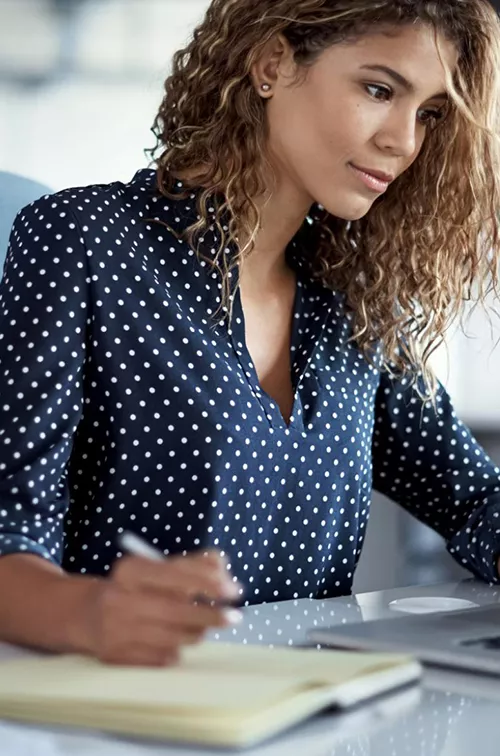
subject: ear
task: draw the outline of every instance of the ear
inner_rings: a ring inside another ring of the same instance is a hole
[[[293,49],[283,35],[279,34],[273,37],[265,46],[256,62],[252,65],[251,72],[252,81],[259,95],[265,98],[272,97],[277,87],[283,81],[292,77],[296,68]]]

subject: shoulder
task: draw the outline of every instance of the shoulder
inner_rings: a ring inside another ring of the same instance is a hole
[[[84,233],[91,226],[97,224],[104,225],[108,223],[114,225],[127,215],[139,217],[144,214],[155,195],[155,171],[147,169],[138,171],[129,183],[118,181],[106,184],[97,184],[68,188],[52,194],[46,195],[28,205],[18,212],[15,226],[31,225],[34,229],[41,230],[46,229],[53,232],[79,226]]]

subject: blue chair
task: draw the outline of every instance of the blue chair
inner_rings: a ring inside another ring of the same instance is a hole
[[[52,193],[50,188],[25,177],[7,172],[0,171],[0,275],[2,270],[7,250],[9,237],[13,222],[19,210],[44,195]]]

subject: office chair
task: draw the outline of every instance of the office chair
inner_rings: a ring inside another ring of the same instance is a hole
[[[16,174],[0,171],[0,276],[2,270],[7,250],[9,237],[13,222],[18,211],[35,200],[44,195],[53,192],[50,188],[32,180]]]

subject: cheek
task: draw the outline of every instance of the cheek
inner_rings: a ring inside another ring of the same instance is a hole
[[[410,168],[418,159],[423,148],[425,140],[425,135],[417,136],[415,153],[408,161],[403,171],[404,172]]]
[[[271,145],[282,161],[294,167],[301,173],[332,171],[338,165],[360,156],[368,143],[382,124],[383,116],[383,109],[364,104],[357,95],[351,96],[323,88],[306,87],[286,90],[268,102],[268,115],[271,141]]]
[[[291,96],[286,95],[269,101],[268,106],[268,120],[271,146],[274,151],[284,163],[295,164],[310,159],[318,147],[318,123],[309,106],[300,95]]]
[[[417,159],[422,151],[425,142],[428,137],[424,132],[421,136],[417,136],[417,144],[415,154],[412,160],[412,164]]]
[[[336,104],[328,103],[314,115],[314,110],[312,116],[314,132],[316,137],[316,147],[322,151],[327,150],[331,158],[339,160],[345,157],[349,159],[358,156],[367,143],[373,137],[376,124],[372,114],[367,113],[367,109],[357,103],[350,103],[344,100],[341,108]],[[327,157],[323,153],[322,158]]]

